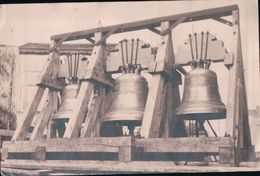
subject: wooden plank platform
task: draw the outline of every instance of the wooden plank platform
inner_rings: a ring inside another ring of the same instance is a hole
[[[105,173],[160,173],[165,172],[169,173],[178,172],[187,172],[191,173],[196,172],[221,172],[254,171],[259,171],[260,167],[225,167],[217,165],[218,166],[200,166],[202,167],[194,166],[176,166],[173,162],[143,161],[122,162],[114,161],[67,161],[55,160],[47,161],[43,161],[39,162],[31,160],[8,160],[2,163],[2,167],[7,168],[39,169],[43,170],[44,169],[56,171],[70,172],[72,173],[76,171],[79,173],[100,173],[98,174]]]
[[[50,170],[28,170],[22,169],[6,168],[1,168],[1,171],[4,173],[12,174],[23,175],[30,175],[34,176],[39,175],[50,175],[48,174],[52,171]]]
[[[12,137],[14,133],[14,131],[12,130],[0,129],[0,136],[5,136]]]
[[[96,137],[94,138],[82,138],[68,139],[64,138],[56,139],[45,139],[30,141],[7,141],[3,142],[3,148],[8,148],[8,152],[35,152],[35,148],[41,146],[46,147],[46,152],[110,152],[119,152],[119,147],[126,146],[131,146],[143,148],[145,152],[166,152],[181,153],[185,152],[198,153],[219,153],[219,147],[226,146],[231,146],[233,142],[233,139],[229,137],[211,137],[189,138],[160,138],[136,139],[129,137]]]
[[[99,137],[97,138],[79,138],[67,139],[63,138],[55,139],[57,138],[49,139],[45,139],[29,141],[7,141],[3,143],[3,148],[8,148],[8,152],[35,152],[35,148],[39,146],[45,146],[46,148],[46,152],[82,152],[86,151],[91,152],[118,152],[119,150],[119,146],[130,146],[131,144],[131,138],[129,137],[112,137],[108,138],[104,137]]]
[[[194,153],[198,152],[205,153],[218,153],[219,151],[219,147],[224,146],[231,146],[233,141],[232,138],[226,137],[201,137],[199,138],[155,138],[141,139],[137,139],[134,144],[138,147],[143,147],[145,152],[176,152],[174,153],[183,152],[190,152]]]

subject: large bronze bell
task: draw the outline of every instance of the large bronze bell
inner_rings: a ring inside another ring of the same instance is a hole
[[[101,120],[102,122],[106,122],[117,123],[120,125],[124,125],[128,126],[131,125],[136,126],[141,125],[144,113],[148,91],[148,85],[146,79],[138,73],[124,73],[116,79],[116,82],[112,104],[109,110]]]
[[[79,84],[70,84],[66,85],[63,91],[61,98],[61,104],[59,109],[58,110],[58,111],[53,118],[53,120],[61,120],[68,121],[72,114],[73,108],[74,108],[76,103],[76,99],[78,92],[79,88]]]
[[[194,120],[199,120],[197,119],[206,120],[217,119],[221,119],[225,118],[226,113],[226,109],[224,104],[222,103],[220,95],[218,89],[217,78],[216,73],[206,68],[197,67],[189,72],[185,77],[184,90],[182,101],[180,105],[176,110],[176,115],[185,119]]]
[[[226,115],[226,109],[224,104],[221,100],[218,88],[217,77],[216,73],[209,69],[210,63],[211,63],[210,59],[207,59],[208,42],[209,32],[206,33],[206,42],[204,48],[204,32],[201,32],[200,39],[201,43],[200,59],[198,52],[198,37],[196,32],[193,38],[191,34],[189,36],[192,60],[191,64],[192,70],[185,75],[184,90],[182,101],[180,105],[176,110],[176,115],[186,120],[197,120],[202,122],[205,120],[220,119],[224,119]],[[195,50],[194,52],[193,43],[195,43]],[[205,53],[203,53],[205,47]],[[196,60],[194,59],[196,55]]]

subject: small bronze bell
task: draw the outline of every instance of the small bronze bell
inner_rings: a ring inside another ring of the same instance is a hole
[[[72,112],[76,102],[76,98],[78,93],[79,88],[79,84],[70,84],[66,86],[65,85],[61,99],[61,104],[59,109],[58,110],[58,111],[53,118],[53,120],[61,120],[68,121],[72,114]]]

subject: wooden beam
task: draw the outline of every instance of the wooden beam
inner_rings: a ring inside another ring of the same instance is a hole
[[[153,27],[151,27],[147,28],[147,29],[159,35],[161,35],[161,31]]]
[[[53,110],[54,103],[53,102],[54,96],[56,95],[53,91],[49,90],[45,105],[42,111],[38,117],[35,125],[31,135],[30,138],[30,140],[34,140],[39,139],[43,137],[43,133],[47,125],[47,124],[51,117]]]
[[[95,42],[95,40],[90,37],[86,37],[86,41],[87,39],[90,43],[94,44]]]
[[[160,129],[162,118],[163,109],[166,90],[165,78],[160,73],[158,74],[153,74],[151,80],[151,85],[153,85],[150,89],[149,91],[146,105],[142,124],[141,129],[141,136],[146,138],[150,138],[159,137]],[[173,63],[172,58],[173,60],[173,50],[171,32],[167,35],[162,37],[162,45],[159,47],[157,56],[156,57],[156,61],[159,62],[161,61],[169,64]],[[162,30],[163,30],[169,27],[169,22],[163,22],[161,25]]]
[[[233,24],[233,23],[227,20],[220,17],[213,17],[212,19],[222,23],[226,25],[232,26]]]
[[[239,10],[234,10],[233,13],[233,41],[231,51],[234,55],[234,60],[233,65],[229,66],[229,82],[227,110],[226,129],[226,134],[231,136],[235,139],[233,144],[234,150],[228,151],[231,153],[225,155],[231,156],[228,161],[224,161],[234,164],[232,165],[237,165],[242,160],[248,160],[250,150],[251,146],[251,139],[249,126],[248,122],[248,118],[247,107],[245,86],[244,77],[244,73],[242,55],[241,38],[240,31],[239,14]],[[233,154],[230,152],[235,152]]]
[[[51,169],[56,171],[66,171],[70,173],[77,171],[77,173],[80,171],[88,176],[92,171],[96,171],[92,174],[97,174],[97,173],[101,174],[112,173],[117,174],[127,173],[125,174],[133,173],[137,174],[144,173],[176,173],[174,172],[181,173],[194,173],[201,172],[205,173],[214,172],[235,172],[242,171],[240,172],[247,171],[259,171],[259,167],[230,167],[218,165],[219,166],[205,166],[201,167],[195,166],[177,166],[171,161],[159,161],[161,162],[156,161],[152,162],[153,161],[133,161],[129,162],[107,161],[96,161],[90,160],[86,161],[64,160],[52,160],[41,162],[30,160],[8,160],[0,164],[5,168],[11,168],[36,169],[47,169],[47,170]]]
[[[12,137],[14,133],[14,131],[12,130],[0,129],[0,136],[7,136]]]
[[[8,148],[2,148],[1,146],[1,161],[3,161],[7,159],[8,157]]]
[[[21,140],[26,138],[26,135],[36,112],[45,91],[45,88],[43,87],[38,87],[35,95],[30,105],[27,109],[24,114],[24,118],[22,122],[22,123],[19,124],[13,136],[12,140]],[[59,44],[57,44],[54,40],[52,44],[51,43],[51,48],[55,48],[50,54],[49,58],[43,70],[42,79],[41,79],[43,82],[45,77],[56,78],[58,70],[59,60],[59,55],[58,50]]]
[[[38,161],[44,161],[46,158],[46,147],[44,146],[37,146],[35,149],[34,155],[34,159]]]
[[[118,25],[113,28],[107,33],[99,40],[93,45],[96,45],[97,46],[101,44],[106,41],[107,38],[119,29],[122,25]]]
[[[119,24],[122,25],[115,33],[129,32],[130,31],[145,29],[149,27],[156,27],[160,26],[161,22],[165,21],[169,21],[172,22],[177,20],[191,13],[181,13],[183,14],[178,14],[174,15],[155,18],[144,20],[127,23]],[[190,12],[193,14],[186,20],[182,22],[188,22],[207,19],[214,17],[217,17],[228,16],[232,14],[232,10],[234,10],[238,9],[238,5],[229,5],[231,6],[227,6],[209,9]],[[59,40],[62,38],[67,37],[65,41],[73,40],[84,39],[87,37],[94,37],[94,33],[98,33],[99,32],[104,33],[111,31],[116,25],[111,25],[113,26],[100,27],[87,30],[85,30],[74,32],[62,34],[52,36],[51,39],[55,40]]]
[[[17,175],[15,174],[20,175],[30,175],[28,176],[32,175],[30,176],[41,175],[47,175],[51,172],[53,171],[51,170],[28,170],[13,168],[1,168],[1,171],[4,173],[13,175],[13,174]]]
[[[90,103],[90,107],[88,111],[84,125],[81,131],[81,133],[80,137],[91,137],[92,132],[93,132],[96,121],[98,117],[101,105],[101,99],[100,95],[96,95],[98,94],[94,95]]]
[[[224,137],[210,137],[190,138],[187,137],[183,138],[160,138],[140,139],[136,139],[135,142],[135,146],[138,147],[142,147],[144,148],[144,152],[164,152],[183,153],[187,152],[190,153],[219,153],[219,147],[222,146],[232,145],[233,144],[233,140],[232,138]]]
[[[172,99],[173,93],[172,88],[172,83],[171,81],[167,81],[166,84],[168,84],[164,87],[167,89],[166,92],[164,106],[163,114],[160,132],[159,133],[159,137],[168,138],[169,138],[171,134],[170,130],[172,129],[171,123],[172,119],[172,103],[173,103]]]
[[[80,132],[81,125],[83,122],[83,121],[88,109],[88,104],[91,97],[92,92],[94,88],[94,84],[88,81],[83,81],[81,84],[79,92],[75,103],[77,104],[73,110],[73,112],[71,118],[70,118],[64,134],[63,138],[69,138],[78,137]]]
[[[95,75],[97,68],[102,68],[101,72],[98,74],[102,76],[105,74],[103,67],[104,51],[105,47],[105,43],[100,44],[102,45],[96,46],[94,48],[89,62],[87,71],[85,75],[89,80],[81,82],[80,90],[79,91],[76,102],[77,106],[73,109],[72,117],[69,121],[63,137],[66,138],[71,138],[78,137],[80,133],[81,124],[82,124],[88,110],[88,106],[91,96],[92,93],[94,89],[94,83],[89,81],[92,79],[93,75]],[[97,33],[95,37],[96,40],[101,40],[102,36],[102,34],[101,33]]]
[[[55,79],[53,79],[50,77],[43,77],[41,81],[42,82],[37,83],[37,85],[43,87],[48,88],[55,91],[62,91],[64,87],[64,85],[59,82]]]
[[[172,125],[171,132],[171,137],[186,137],[188,136],[185,128],[185,123],[183,119],[181,119],[177,118],[175,114],[176,110],[176,109],[180,104],[181,100],[180,99],[180,94],[179,87],[178,85],[174,85],[173,88],[173,96],[172,98],[173,102],[172,107],[173,111],[172,122],[171,127]]]
[[[119,146],[129,146],[131,145],[131,141],[130,137],[95,137],[91,138],[77,138],[69,139],[57,138],[45,139],[30,141],[13,141],[15,142],[5,141],[3,144],[3,148],[7,148],[9,153],[20,153],[35,152],[35,148],[39,146],[43,146],[46,147],[46,152],[118,152]]]
[[[35,114],[36,114],[38,107],[45,91],[45,88],[39,87],[38,86],[37,91],[32,101],[30,106],[27,109],[24,114],[24,116],[22,122],[18,124],[17,129],[16,129],[14,134],[12,138],[12,141],[18,140],[22,140],[26,138],[26,135],[33,119]]]
[[[133,157],[132,153],[133,155],[134,145],[133,147],[134,138],[130,137],[129,138],[128,137],[129,141],[128,145],[123,145],[119,147],[118,156],[118,161],[123,162],[128,162],[132,160],[133,158],[131,157]]]
[[[186,15],[188,16],[184,16],[177,20],[166,29],[160,33],[162,34],[160,35],[165,35],[169,33],[171,31],[176,27],[190,16],[192,15],[188,14]]]
[[[101,101],[99,114],[98,114],[94,128],[94,129],[91,135],[93,137],[100,137],[101,125],[102,121],[101,123],[101,117],[103,117],[107,111],[108,107],[107,109],[108,104],[112,103],[111,102],[111,98],[109,101],[110,94],[108,92],[108,96],[106,92],[107,91],[105,87],[101,86],[99,86],[99,89]],[[107,89],[110,90],[112,89]]]
[[[229,77],[228,96],[227,108],[226,123],[226,134],[234,137],[236,126],[235,121],[237,120],[235,119],[238,115],[238,106],[237,108],[238,100],[238,91],[239,87],[238,80],[238,74],[239,74],[238,70],[238,66],[240,62],[240,58],[238,48],[239,32],[239,14],[238,10],[234,11],[233,12],[233,24],[235,24],[231,27],[233,28],[232,35],[232,46],[230,52],[234,53],[234,60],[233,64],[229,69]]]

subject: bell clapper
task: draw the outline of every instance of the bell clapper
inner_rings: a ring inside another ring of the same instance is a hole
[[[128,124],[129,136],[134,136],[134,132],[135,126],[131,124],[129,126]]]

